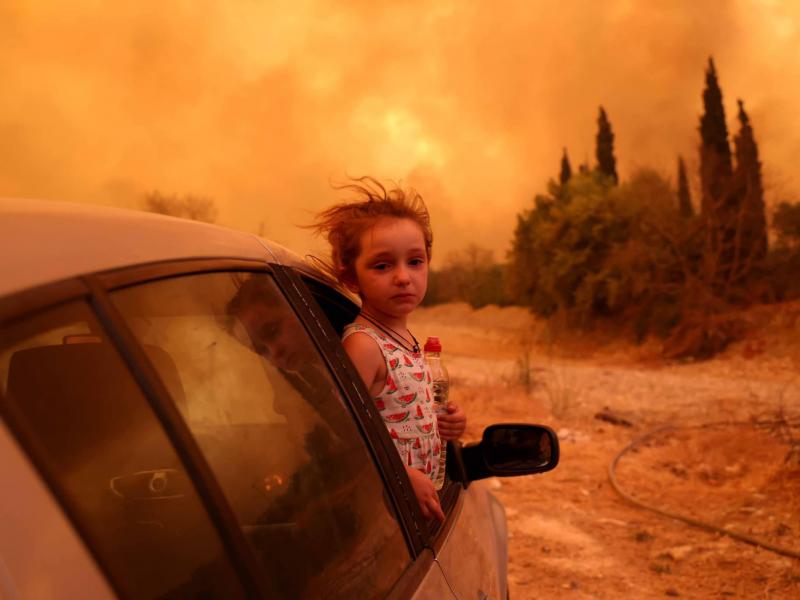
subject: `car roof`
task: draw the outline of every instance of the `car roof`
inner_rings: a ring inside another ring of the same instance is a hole
[[[252,234],[205,223],[134,210],[42,200],[0,198],[0,296],[48,283],[84,274],[140,264],[170,260],[201,258],[233,258],[258,260],[292,266],[316,278],[323,278],[321,273],[286,248]]]

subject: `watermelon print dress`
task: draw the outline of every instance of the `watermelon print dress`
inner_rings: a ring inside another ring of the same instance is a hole
[[[373,399],[377,408],[404,463],[425,473],[435,482],[439,470],[441,446],[431,385],[431,375],[421,352],[413,353],[402,347],[381,332],[357,323],[352,323],[344,328],[343,340],[357,332],[366,334],[376,342],[381,350],[386,364],[387,376],[383,389]]]

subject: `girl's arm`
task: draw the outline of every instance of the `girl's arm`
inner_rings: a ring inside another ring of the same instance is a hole
[[[364,333],[354,333],[346,338],[343,342],[343,346],[365,384],[371,396],[376,396],[384,386],[387,374],[386,365],[381,352],[374,340]]]

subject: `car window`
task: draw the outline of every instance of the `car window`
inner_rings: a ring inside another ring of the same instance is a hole
[[[236,577],[215,531],[173,448],[140,389],[84,302],[66,304],[5,328],[0,332],[0,354],[7,362],[1,413],[40,465],[119,591],[129,598],[243,597]]]
[[[263,273],[212,273],[162,280],[116,291],[111,297],[144,347],[157,347],[173,359],[179,376],[178,389],[173,385],[173,397],[216,476],[250,544],[267,575],[286,598],[371,598],[384,596],[410,562],[410,554],[376,468],[325,363],[270,275]]]

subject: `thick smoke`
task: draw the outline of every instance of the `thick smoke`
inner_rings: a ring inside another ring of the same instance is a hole
[[[677,153],[684,154],[690,167],[697,162],[697,131],[705,62],[714,54],[732,126],[736,97],[744,97],[760,144],[770,202],[800,197],[794,160],[800,153],[800,4],[774,1],[699,2],[695,0],[613,1],[422,2],[398,3],[308,1],[276,2],[206,0],[199,2],[109,4],[84,0],[67,3],[4,2],[0,7],[0,194],[137,207],[148,190],[215,197],[224,224],[264,234],[304,252],[316,246],[306,231],[293,228],[336,197],[328,184],[347,175],[371,174],[419,186],[433,213],[438,258],[473,241],[505,254],[515,217],[557,172],[562,146],[567,146],[574,164],[592,162],[597,105],[604,104],[615,131],[621,177],[639,165],[653,165],[673,177]]]

